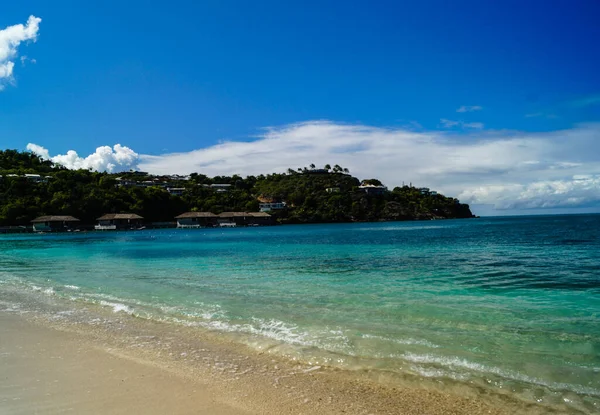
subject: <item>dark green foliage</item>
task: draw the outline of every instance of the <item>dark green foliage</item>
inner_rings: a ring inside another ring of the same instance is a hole
[[[118,186],[117,176],[138,184],[154,177],[136,173],[107,174],[80,170],[69,170],[56,166],[30,153],[8,150],[0,152],[0,210],[0,225],[27,225],[33,218],[43,215],[71,215],[79,218],[85,224],[94,223],[95,219],[106,213],[126,212],[140,214],[148,222],[173,221],[175,216],[189,210],[219,213],[225,211],[259,211],[259,200],[267,202],[285,201],[288,208],[270,212],[282,223],[299,223],[462,218],[472,217],[468,206],[441,195],[423,195],[417,189],[407,186],[399,187],[382,195],[368,195],[359,189],[360,181],[338,165],[326,167],[325,174],[305,168],[289,169],[286,174],[276,174],[242,177],[236,175],[210,178],[202,174],[192,173],[189,181],[178,181],[174,187],[186,187],[183,196],[170,195],[163,187]],[[22,177],[7,177],[8,174],[24,174],[35,173],[50,177],[43,183],[33,183]],[[230,190],[223,192],[210,188],[210,184],[231,184]],[[377,184],[381,183],[374,179],[368,183]]]
[[[16,150],[0,150],[0,174],[23,173],[46,173],[54,170],[58,170],[60,168],[53,166],[52,161],[43,160],[32,153],[28,152],[20,152]]]

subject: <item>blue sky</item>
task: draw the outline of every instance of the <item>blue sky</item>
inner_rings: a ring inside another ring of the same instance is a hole
[[[595,1],[411,2],[292,2],[270,1],[144,2],[135,0],[124,2],[27,1],[2,5],[0,29],[25,23],[31,14],[42,19],[35,39],[21,42],[12,58],[14,70],[0,94],[0,147],[25,149],[30,142],[45,148],[54,156],[74,149],[83,159],[101,146],[121,144],[140,156],[133,161],[142,168],[158,171],[183,169],[211,173],[254,173],[282,169],[280,163],[345,162],[358,174],[381,177],[391,186],[412,180],[472,202],[507,209],[593,208],[600,205],[597,176],[600,172],[600,158],[589,155],[598,148],[600,113],[599,3]],[[404,156],[425,150],[424,168],[410,167]],[[381,146],[399,161],[377,155],[378,142],[387,138],[398,144]],[[346,150],[340,147],[335,134],[350,134],[354,139]],[[527,205],[526,200],[540,198],[546,183],[552,198]],[[302,137],[307,151],[299,151],[294,137]],[[443,160],[444,168],[435,167],[451,152],[453,159]],[[280,157],[282,152],[294,153],[292,158]],[[434,147],[419,147],[429,139]],[[338,145],[316,145],[330,140]],[[578,187],[575,196],[568,186]]]

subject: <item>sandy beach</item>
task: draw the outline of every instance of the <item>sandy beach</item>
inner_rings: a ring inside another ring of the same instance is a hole
[[[250,413],[233,404],[217,400],[200,381],[190,382],[185,378],[150,365],[119,357],[94,346],[71,333],[62,332],[37,325],[18,317],[2,314],[0,318],[0,353],[2,372],[0,379],[0,414],[60,414],[65,413],[98,414],[130,414],[134,413],[155,414],[197,414],[240,415]]]
[[[515,413],[516,407],[491,406],[479,400],[437,391],[417,388],[392,386],[357,378],[351,374],[274,358],[267,353],[253,353],[232,343],[208,336],[193,337],[187,327],[165,332],[163,325],[125,318],[111,325],[111,330],[49,320],[39,316],[2,313],[0,317],[0,353],[2,372],[0,379],[0,402],[3,414],[61,414],[65,413],[110,414],[142,413],[147,414],[388,414],[492,414]],[[538,408],[528,408],[539,413]]]

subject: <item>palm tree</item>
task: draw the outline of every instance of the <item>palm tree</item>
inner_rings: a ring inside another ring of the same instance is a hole
[[[326,164],[324,167],[327,171],[331,170],[331,168],[330,164]]]

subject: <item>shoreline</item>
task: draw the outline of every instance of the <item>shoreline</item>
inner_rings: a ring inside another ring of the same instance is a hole
[[[279,222],[267,225],[255,225],[217,226],[184,227],[180,227],[175,224],[171,226],[154,226],[151,224],[144,224],[141,228],[101,230],[94,229],[92,225],[86,225],[81,227],[76,230],[58,230],[36,231],[25,225],[9,225],[0,227],[0,235],[13,235],[17,234],[38,235],[58,234],[62,235],[69,234],[88,233],[125,232],[153,230],[191,230],[195,231],[200,230],[233,228],[266,228],[284,226],[313,225],[357,224],[380,223],[426,222],[431,221],[440,221],[474,219],[481,219],[476,215],[469,217],[444,217],[426,218],[394,219],[366,220],[313,222],[309,221],[305,222],[296,222],[292,221],[284,222]]]
[[[145,374],[144,370],[152,370],[150,375],[159,386],[176,378],[182,388],[200,391],[177,403],[168,413],[185,413],[192,408],[214,406],[214,410],[205,413],[241,414],[252,413],[313,414],[468,414],[561,413],[546,407],[513,401],[507,396],[478,396],[473,390],[446,388],[430,388],[423,385],[401,385],[392,383],[380,372],[375,379],[372,373],[360,373],[321,366],[292,360],[272,354],[267,350],[260,352],[235,342],[234,337],[188,327],[147,320],[120,313],[111,313],[100,308],[92,310],[97,317],[86,322],[66,314],[55,316],[27,311],[0,312],[0,328],[5,332],[5,325],[20,326],[21,330],[14,330],[13,344],[23,344],[27,336],[43,339],[43,346],[55,352],[75,343],[78,350],[93,352],[93,357],[82,359],[80,354],[61,357],[70,364],[61,376],[69,376],[75,384],[88,381],[85,371],[72,368],[88,366],[97,367],[106,359],[117,361],[130,368],[130,377]],[[21,368],[22,372],[48,364],[51,358],[38,353]],[[111,392],[113,375],[105,373],[97,378],[99,395]],[[129,387],[132,392],[130,396],[121,396],[123,408],[136,404],[136,397],[143,391],[142,384]],[[157,389],[155,394],[167,403],[174,392],[172,388]],[[15,360],[3,350],[5,362]],[[78,399],[74,404],[85,405],[87,401]],[[121,413],[116,406],[114,413]]]

